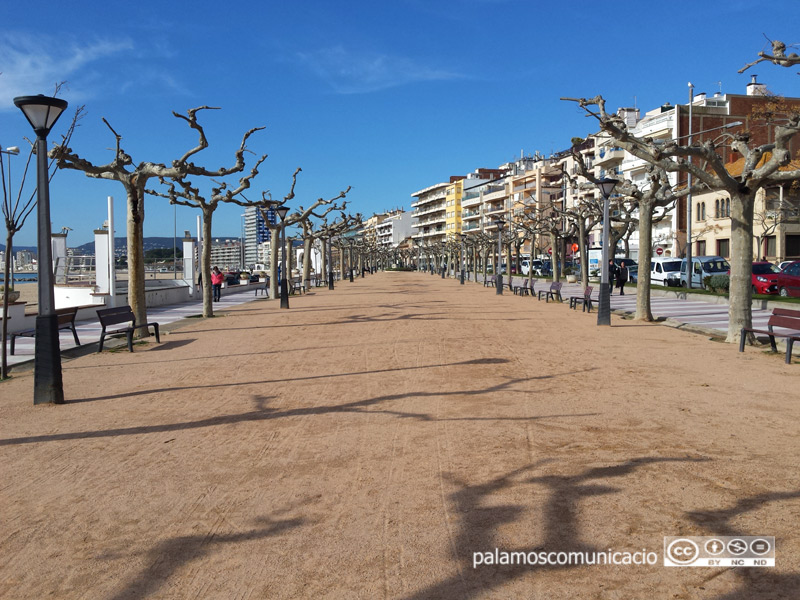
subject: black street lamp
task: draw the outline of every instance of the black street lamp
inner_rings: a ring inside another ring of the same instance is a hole
[[[602,251],[601,280],[597,319],[597,326],[610,326],[610,293],[609,268],[609,244],[610,234],[609,199],[614,189],[618,182],[616,179],[605,178],[597,181],[596,183],[604,199],[603,210]]]
[[[497,259],[495,267],[496,275],[496,295],[503,295],[503,280],[501,272],[502,250],[502,233],[505,222],[502,218],[498,217],[494,219],[494,223],[497,227],[498,233],[498,248]]]
[[[38,231],[37,237],[38,289],[38,312],[35,322],[34,404],[64,404],[64,399],[58,327],[58,318],[55,312],[52,260],[49,184],[47,157],[47,135],[68,105],[66,100],[39,95],[15,97],[13,102],[23,113],[31,125],[36,135],[37,173],[37,209]]]
[[[460,240],[459,251],[460,249],[460,284],[463,285],[465,284],[465,271],[464,252],[464,248],[466,240],[466,234],[461,233],[463,234],[459,234]]]
[[[285,206],[280,206],[274,210],[280,218],[281,222],[281,238],[279,242],[281,249],[281,275],[279,283],[280,289],[280,308],[289,308],[288,285],[286,269],[287,263],[286,259],[287,253],[286,245],[285,218],[290,209]]]

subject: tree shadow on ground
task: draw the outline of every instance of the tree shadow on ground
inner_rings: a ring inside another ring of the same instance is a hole
[[[599,495],[619,493],[624,490],[608,485],[608,479],[621,478],[649,465],[671,462],[694,462],[708,460],[703,458],[675,457],[638,457],[613,466],[590,468],[576,475],[547,475],[535,477],[527,476],[535,469],[553,461],[544,460],[506,473],[484,483],[471,485],[451,475],[442,475],[458,489],[447,496],[452,507],[448,512],[459,520],[457,533],[451,537],[450,544],[457,571],[455,575],[408,596],[405,600],[426,600],[432,598],[447,600],[465,600],[479,596],[492,597],[488,595],[509,582],[535,572],[550,571],[567,571],[578,566],[566,565],[497,565],[473,567],[473,552],[493,552],[495,548],[507,552],[537,553],[542,552],[603,552],[607,548],[596,548],[581,539],[580,514],[580,501]],[[530,484],[544,486],[548,494],[543,511],[546,520],[544,542],[536,548],[503,548],[496,537],[501,526],[518,521],[529,507],[524,505],[497,505],[492,496],[505,489]]]
[[[716,596],[715,600],[760,600],[795,599],[800,596],[800,573],[776,573],[774,568],[743,568],[715,569],[712,575],[703,581],[709,581],[730,570],[739,580],[738,587],[733,591]],[[764,509],[769,503],[800,499],[800,490],[784,492],[769,492],[738,499],[734,505],[729,508],[712,510],[696,510],[688,513],[689,519],[712,535],[725,536],[773,535],[768,531],[757,531],[743,532],[734,524],[740,517],[749,512]],[[776,564],[785,560],[789,562],[792,558],[780,556],[779,540],[776,540]]]
[[[174,573],[188,564],[209,555],[222,545],[244,543],[279,535],[288,530],[304,525],[305,519],[298,517],[284,520],[273,520],[269,518],[257,518],[257,523],[262,526],[244,532],[231,534],[219,534],[211,532],[203,534],[172,537],[161,542],[148,551],[145,560],[145,566],[141,572],[126,583],[124,589],[112,596],[112,600],[133,600],[143,598],[158,593]]]
[[[512,386],[526,381],[556,378],[556,374],[547,376],[512,379],[492,386],[470,390],[429,392],[425,391],[386,395],[368,399],[340,404],[283,409],[269,408],[266,403],[267,397],[256,396],[256,410],[241,413],[215,416],[188,422],[135,426],[102,430],[70,432],[14,438],[0,439],[0,447],[45,442],[112,437],[128,435],[137,435],[187,430],[246,422],[264,421],[281,418],[301,416],[312,416],[339,413],[385,414],[390,416],[432,422],[452,420],[499,421],[503,420],[516,421],[531,421],[549,418],[592,416],[596,413],[574,414],[562,414],[526,417],[464,417],[444,418],[436,417],[427,413],[417,413],[388,409],[368,410],[372,407],[391,401],[410,398],[471,396],[484,395],[500,392],[512,392],[529,393],[529,390],[514,390]],[[115,396],[122,397],[169,390],[150,390]],[[192,387],[206,387],[210,388],[244,384],[239,383]],[[501,362],[507,359],[493,359]],[[474,365],[476,361],[466,361]]]
[[[94,401],[125,398],[150,394],[195,389],[211,389],[233,387],[248,385],[257,385],[319,380],[324,379],[406,371],[413,371],[423,369],[459,366],[460,365],[493,364],[503,364],[511,361],[507,358],[482,358],[478,359],[457,362],[392,368],[353,372],[302,376],[295,376],[279,379],[246,381],[201,385],[164,387],[89,398],[71,399],[67,400],[66,404],[74,404]],[[543,375],[529,379],[548,379],[553,376]]]

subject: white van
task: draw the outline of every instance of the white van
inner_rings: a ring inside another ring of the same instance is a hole
[[[718,256],[700,256],[692,258],[693,269],[692,270],[692,288],[704,288],[704,279],[709,276],[729,274],[730,269],[730,265],[724,257]],[[687,287],[688,278],[686,271],[686,259],[682,259],[681,264],[681,287]]]
[[[657,257],[651,259],[651,275],[650,273],[651,284],[666,286],[680,286],[681,259],[672,257]]]
[[[536,259],[531,260],[525,259],[521,261],[520,267],[523,275],[528,275],[530,268],[532,267],[535,275],[541,275],[543,267],[543,261]]]

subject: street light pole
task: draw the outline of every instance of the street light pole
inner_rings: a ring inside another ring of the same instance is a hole
[[[610,326],[610,292],[609,269],[609,242],[610,236],[609,199],[618,181],[614,179],[605,178],[598,181],[597,184],[604,198],[603,209],[602,252],[601,281],[597,318],[597,326]]]
[[[496,274],[496,295],[503,295],[503,281],[501,269],[502,253],[502,232],[505,221],[501,218],[494,218],[494,223],[497,227],[498,233],[498,244],[497,259],[495,267]]]
[[[14,104],[20,108],[36,133],[37,183],[38,303],[38,312],[35,322],[34,404],[64,404],[64,399],[58,326],[58,317],[55,312],[54,285],[52,262],[49,184],[47,156],[47,136],[55,123],[68,105],[66,100],[39,95],[14,97]]]
[[[289,210],[287,206],[281,206],[274,210],[279,215],[281,222],[281,237],[280,241],[281,247],[281,275],[279,284],[280,288],[280,309],[289,309],[288,286],[286,268],[287,264],[286,257],[286,234],[285,229],[286,227],[285,218]]]
[[[459,248],[460,252],[460,284],[463,285],[465,284],[465,271],[464,250],[466,235],[462,233],[463,234],[459,234],[461,243]]]
[[[687,189],[688,187],[686,216],[687,220],[686,227],[686,256],[687,278],[687,288],[691,290],[692,286],[693,271],[692,268],[691,226],[692,212],[692,195],[691,191],[692,185],[692,174],[690,170],[687,174]],[[691,146],[692,142],[693,91],[694,87],[692,83],[688,82],[689,92],[688,119],[688,137],[687,146]],[[693,160],[690,155],[688,159],[690,166]]]

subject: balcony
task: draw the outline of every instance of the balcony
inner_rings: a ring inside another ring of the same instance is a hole
[[[594,165],[600,167],[607,168],[611,166],[615,166],[621,163],[624,157],[624,150],[617,147],[605,148],[600,151],[594,162]]]

